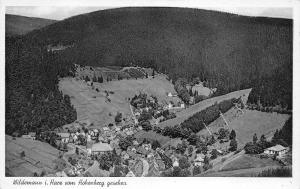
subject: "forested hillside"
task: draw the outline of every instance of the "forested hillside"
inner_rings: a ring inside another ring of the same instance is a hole
[[[254,89],[248,100],[256,103],[259,98],[264,106],[279,104],[288,105],[291,110],[292,103],[292,20],[274,18],[247,17],[218,12],[195,9],[179,8],[120,8],[118,9],[105,10],[73,17],[54,24],[28,35],[26,39],[38,42],[43,45],[60,43],[67,44],[75,44],[75,47],[65,52],[66,56],[74,62],[78,64],[104,66],[109,65],[127,65],[131,63],[142,66],[150,66],[155,68],[159,71],[167,73],[174,80],[181,77],[189,79],[196,77],[207,79],[210,86],[218,88],[217,95],[223,94],[231,91],[253,87]]]
[[[216,87],[218,95],[241,89],[253,88],[249,98],[250,103],[257,103],[258,99],[265,106],[280,104],[284,107],[292,108],[292,20],[240,16],[218,12],[195,9],[181,8],[156,8],[124,8],[105,10],[77,16],[55,23],[30,33],[19,39],[11,39],[6,41],[6,109],[7,123],[15,121],[17,125],[45,125],[44,121],[48,122],[47,125],[60,125],[57,119],[63,122],[74,121],[74,117],[69,115],[73,110],[68,100],[63,99],[57,88],[57,74],[68,74],[67,69],[74,63],[83,65],[106,66],[110,65],[119,66],[127,66],[133,64],[146,67],[152,67],[161,72],[168,74],[173,82],[180,78],[191,79],[197,77],[207,81],[209,87]],[[45,46],[58,44],[71,46],[58,53],[45,55]],[[34,117],[35,112],[43,112],[44,119],[40,116]],[[34,124],[28,121],[38,119]],[[53,124],[51,121],[52,117],[45,116],[53,115]],[[40,106],[45,112],[39,110]],[[59,114],[57,110],[64,112]],[[47,112],[52,110],[53,114]]]
[[[23,35],[36,29],[39,29],[43,27],[53,23],[57,21],[53,20],[40,18],[36,18],[23,16],[7,14],[5,16],[5,35],[8,36]]]
[[[76,112],[70,102],[70,97],[66,95],[64,96],[58,89],[58,78],[65,76],[72,76],[73,65],[66,61],[58,54],[49,53],[45,48],[41,48],[30,46],[32,48],[27,48],[21,39],[11,38],[6,38],[6,93],[5,98],[6,134],[11,134],[15,132],[18,134],[23,134],[32,131],[52,130],[65,124],[70,123],[76,120]]]

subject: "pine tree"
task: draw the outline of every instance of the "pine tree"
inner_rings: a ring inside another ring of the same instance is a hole
[[[255,144],[256,143],[258,139],[256,133],[253,135],[253,143]]]
[[[236,151],[237,149],[237,142],[235,138],[231,140],[230,145],[229,151]]]
[[[230,141],[231,140],[236,138],[236,134],[235,130],[232,130],[229,136]]]
[[[266,138],[265,135],[262,135],[260,139],[260,142],[266,142]]]
[[[93,82],[97,82],[97,79],[95,75],[94,76],[92,80]]]

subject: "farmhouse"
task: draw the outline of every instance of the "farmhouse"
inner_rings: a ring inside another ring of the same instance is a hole
[[[278,145],[271,147],[264,150],[264,153],[270,155],[275,155],[280,157],[284,155],[287,151],[287,148],[286,148],[281,145]]]
[[[109,152],[113,150],[109,144],[105,143],[97,143],[93,144],[91,149],[92,155],[95,155],[100,153]]]

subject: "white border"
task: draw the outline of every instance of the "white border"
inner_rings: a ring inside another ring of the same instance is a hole
[[[300,26],[299,22],[300,16],[300,1],[282,0],[252,0],[248,1],[233,0],[229,1],[223,0],[206,1],[186,0],[125,0],[119,1],[113,0],[109,1],[99,0],[91,0],[87,1],[81,0],[66,0],[62,1],[56,0],[9,0],[1,1],[1,12],[0,17],[1,21],[0,32],[1,36],[0,43],[0,85],[1,89],[0,94],[0,111],[1,115],[0,120],[1,125],[0,130],[1,141],[0,156],[0,188],[21,188],[17,185],[12,185],[13,178],[5,178],[5,148],[4,125],[5,117],[4,113],[5,107],[5,82],[4,45],[5,27],[4,22],[5,6],[87,6],[110,7],[139,6],[154,6],[185,7],[197,8],[206,7],[228,7],[232,6],[237,7],[293,7],[294,19],[294,74],[293,83],[294,98],[293,123],[294,129],[293,172],[293,178],[207,178],[199,177],[177,178],[167,178],[163,177],[157,178],[120,178],[123,181],[127,181],[127,188],[165,188],[174,187],[183,188],[187,187],[204,188],[204,187],[211,188],[252,188],[250,189],[263,188],[265,189],[270,188],[300,188],[300,177],[299,162],[300,158],[299,154],[300,134],[298,124],[300,123],[299,110],[300,99],[298,98],[300,91],[300,77],[296,74],[300,72],[299,62],[300,46],[299,40],[300,32]],[[97,179],[109,181],[118,180],[119,178],[99,178]],[[68,180],[78,181],[78,178],[68,178]],[[46,178],[36,178],[34,179],[44,181]],[[57,180],[64,180],[64,178],[54,178]],[[56,188],[72,188],[64,186]],[[85,186],[91,188],[100,188],[98,187]],[[53,188],[53,186],[48,186],[44,188]],[[30,188],[22,186],[22,188]]]

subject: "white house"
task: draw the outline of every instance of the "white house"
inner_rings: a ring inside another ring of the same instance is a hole
[[[275,155],[279,157],[281,157],[287,152],[287,148],[282,146],[283,145],[278,145],[271,147],[264,150],[264,153],[270,155]]]

